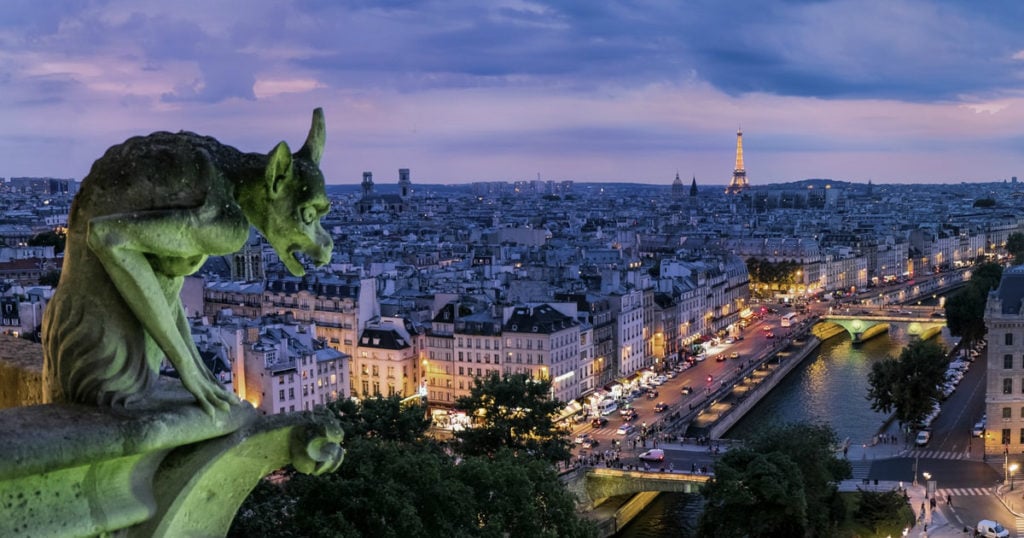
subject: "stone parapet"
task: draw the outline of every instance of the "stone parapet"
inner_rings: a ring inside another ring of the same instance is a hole
[[[59,404],[20,407],[0,410],[0,499],[0,536],[94,536],[116,533],[120,536],[224,536],[240,504],[262,476],[292,463],[301,472],[317,473],[335,470],[343,458],[340,427],[334,417],[306,412],[263,417],[245,402],[212,417],[204,413],[177,383],[167,383],[140,409],[103,409],[79,405]]]
[[[0,409],[28,405],[35,405],[41,403],[42,348],[40,344],[23,339],[0,333]]]

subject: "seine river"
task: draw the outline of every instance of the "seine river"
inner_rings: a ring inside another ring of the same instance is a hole
[[[867,378],[873,364],[891,355],[897,355],[907,342],[894,339],[885,333],[854,347],[848,336],[842,335],[827,340],[727,433],[727,437],[741,439],[751,434],[759,425],[771,422],[802,422],[827,423],[836,431],[840,440],[850,437],[851,443],[866,443],[878,431],[886,417],[871,410],[867,398]],[[663,493],[642,514],[617,536],[624,538],[688,537],[694,535],[689,523],[694,521],[701,509],[695,497],[683,494]],[[937,337],[947,348],[952,344],[945,335]]]

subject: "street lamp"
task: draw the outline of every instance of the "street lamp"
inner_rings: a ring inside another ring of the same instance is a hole
[[[1009,466],[1010,478],[1010,490],[1013,491],[1014,489],[1014,474],[1019,467],[1017,463],[1014,463]]]
[[[927,500],[929,494],[931,479],[932,475],[928,472],[924,471],[926,472],[922,472],[922,475],[925,480],[925,497]]]

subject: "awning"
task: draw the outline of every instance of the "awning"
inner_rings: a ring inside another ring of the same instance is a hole
[[[573,400],[568,403],[561,411],[557,416],[556,421],[560,421],[565,419],[581,411],[582,411],[582,406],[578,401]]]

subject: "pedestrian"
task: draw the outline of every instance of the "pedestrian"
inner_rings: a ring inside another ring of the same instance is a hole
[[[932,510],[934,510],[936,507],[937,502],[936,501],[935,497],[933,496],[930,500],[930,505]]]
[[[946,499],[947,505],[950,505],[951,507],[951,494],[947,494]]]

